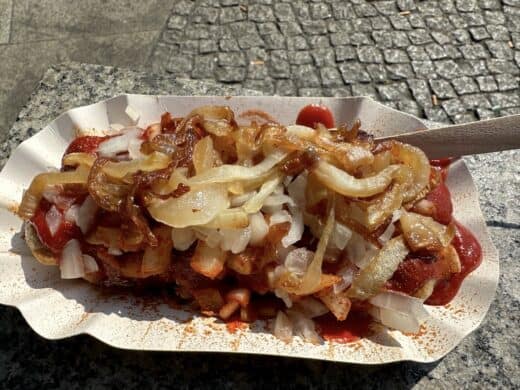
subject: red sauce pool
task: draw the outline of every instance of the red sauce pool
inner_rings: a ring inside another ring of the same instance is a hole
[[[315,104],[311,104],[306,106],[301,109],[298,115],[296,120],[296,124],[311,127],[316,128],[319,123],[323,124],[327,128],[334,128],[334,118],[330,109],[325,106]]]
[[[438,281],[432,294],[425,303],[432,305],[444,305],[448,303],[454,298],[458,291],[462,282],[466,276],[480,265],[482,260],[482,251],[479,242],[471,232],[459,223],[455,221],[456,231],[452,244],[456,250],[459,256],[461,264],[461,272],[455,274],[451,274],[448,278]]]
[[[372,322],[372,317],[367,312],[357,311],[351,311],[345,321],[338,321],[331,313],[315,318],[314,320],[316,324],[318,333],[326,340],[333,341],[337,343],[348,343],[356,341],[371,334],[370,325]]]

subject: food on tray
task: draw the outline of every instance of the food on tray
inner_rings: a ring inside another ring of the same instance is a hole
[[[471,233],[452,219],[451,195],[444,183],[448,161],[429,162],[424,153],[416,147],[393,141],[378,143],[355,122],[353,126],[335,125],[333,116],[325,107],[309,106],[302,109],[295,124],[284,126],[260,111],[249,111],[237,116],[228,106],[199,107],[183,118],[165,112],[160,121],[143,129],[135,126],[109,131],[99,136],[79,136],[72,141],[63,155],[61,170],[37,175],[25,193],[18,212],[25,221],[25,238],[35,257],[44,264],[59,266],[62,278],[83,278],[95,284],[133,288],[173,286],[177,297],[206,315],[216,316],[223,320],[251,322],[259,318],[271,318],[276,337],[288,341],[296,334],[313,343],[323,338],[344,341],[367,335],[376,323],[405,332],[417,332],[427,312],[422,304],[444,305],[454,297],[464,277],[481,263],[480,246]]]

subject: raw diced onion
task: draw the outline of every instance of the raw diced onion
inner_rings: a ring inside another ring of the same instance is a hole
[[[281,242],[284,247],[287,247],[299,241],[303,235],[304,229],[303,215],[301,211],[298,207],[289,206],[289,209],[292,215],[291,225],[289,230],[286,235],[282,238]]]
[[[61,279],[71,279],[80,278],[85,275],[85,266],[83,260],[83,256],[80,245],[79,240],[73,239],[66,243],[64,247],[61,256],[60,263]]]
[[[305,193],[307,185],[307,176],[308,176],[307,172],[303,172],[292,181],[287,187],[287,191],[289,195],[294,201],[297,205],[303,209],[305,206]]]
[[[284,290],[280,288],[275,288],[274,290],[275,296],[281,299],[283,299],[282,300],[286,306],[286,307],[291,308],[293,304],[291,299],[288,293]]]
[[[139,120],[140,116],[139,112],[135,110],[132,106],[128,105],[125,110],[126,115],[135,123],[137,123]]]
[[[274,324],[273,332],[276,337],[281,340],[287,343],[291,341],[293,336],[293,327],[291,322],[288,316],[281,311],[278,311]]]
[[[362,236],[354,232],[353,231],[351,238],[348,243],[346,249],[348,256],[351,262],[355,264],[358,268],[362,269],[366,267],[374,256],[378,253],[378,249],[374,245],[369,242],[364,240]]]
[[[399,292],[387,291],[379,294],[371,298],[369,302],[378,307],[392,310],[400,312],[413,317],[419,320],[422,320],[428,316],[428,312],[424,308],[422,300]]]
[[[343,279],[338,283],[334,284],[333,289],[334,294],[339,294],[351,285],[355,275],[356,269],[357,268],[350,265],[346,267],[345,267],[338,272],[337,275],[341,277]]]
[[[100,156],[107,157],[114,157],[118,154],[128,152],[129,144],[132,139],[138,139],[142,133],[142,129],[134,127],[130,128],[120,135],[112,137],[100,143],[98,148],[98,152]]]
[[[269,226],[271,226],[282,223],[288,222],[292,222],[292,216],[285,210],[281,210],[271,215],[269,221]]]
[[[121,249],[114,247],[109,247],[107,250],[108,254],[115,256],[119,256],[123,254],[123,251]]]
[[[90,229],[95,219],[97,210],[99,209],[99,207],[92,197],[89,195],[78,209],[77,220],[76,222],[83,234],[86,234]]]
[[[268,233],[269,227],[265,220],[263,214],[259,212],[249,216],[249,226],[251,230],[250,244],[255,246],[261,244],[264,239]]]
[[[62,222],[63,218],[63,217],[60,211],[53,205],[52,205],[45,215],[45,219],[48,227],[52,237],[53,236],[54,236],[58,230]]]
[[[226,253],[219,248],[211,248],[203,241],[199,241],[194,254],[190,261],[191,267],[197,272],[211,279],[215,278],[223,271],[226,258]]]
[[[394,223],[398,220],[399,220],[402,214],[401,210],[397,210],[393,212],[392,218],[389,224],[383,233],[378,238],[379,242],[383,244],[387,242],[392,236],[395,231],[395,227]]]
[[[65,220],[72,222],[77,224],[78,215],[79,211],[79,206],[77,205],[72,205],[72,206],[68,208],[64,215]]]
[[[338,222],[335,222],[334,228],[329,245],[330,247],[331,243],[337,249],[344,250],[352,236],[352,231],[344,225]]]
[[[382,324],[390,328],[398,330],[402,332],[411,333],[415,333],[419,331],[420,327],[420,323],[418,319],[403,313],[389,309],[379,308],[379,319]]]
[[[273,194],[266,198],[263,204],[263,206],[281,206],[279,205],[287,204],[291,206],[295,206],[296,205],[292,198],[287,195],[283,194]]]
[[[93,257],[89,255],[83,254],[83,257],[82,255],[84,265],[85,273],[91,273],[99,271],[99,267],[96,261]]]
[[[293,324],[294,333],[302,338],[306,341],[310,342],[314,344],[321,344],[322,340],[316,331],[314,322],[301,313],[297,311],[289,309],[287,313]]]
[[[195,241],[197,239],[194,231],[190,228],[172,228],[172,237],[173,245],[176,250],[183,251],[187,250]]]
[[[141,146],[144,141],[143,140],[138,138],[134,138],[129,141],[128,145],[128,149],[129,157],[132,159],[136,159],[143,158],[144,156],[140,151]]]
[[[292,273],[300,277],[303,276],[313,258],[314,254],[313,252],[305,248],[297,248],[288,253],[285,258],[284,265],[287,270]]]
[[[251,237],[251,229],[249,226],[243,229],[222,229],[220,230],[222,237],[221,244],[221,248],[226,251],[230,250],[232,253],[236,254],[244,251],[248,244]]]
[[[310,297],[305,297],[297,302],[295,305],[295,307],[309,318],[314,318],[325,314],[330,311],[324,304],[317,299]]]

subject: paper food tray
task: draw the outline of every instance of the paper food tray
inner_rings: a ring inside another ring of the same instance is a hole
[[[236,352],[319,359],[364,364],[377,364],[404,360],[431,362],[443,357],[481,323],[494,296],[499,276],[498,254],[490,239],[479,205],[477,192],[464,161],[458,161],[450,167],[447,184],[452,194],[455,218],[472,231],[481,243],[483,254],[482,265],[466,278],[456,298],[446,307],[426,306],[430,316],[421,335],[408,336],[396,331],[390,331],[352,343],[344,344],[326,341],[320,345],[313,345],[296,337],[288,344],[274,338],[266,321],[257,321],[248,328],[231,333],[223,322],[171,307],[158,299],[154,302],[127,294],[109,294],[82,280],[61,280],[58,268],[43,266],[36,261],[20,236],[22,221],[11,211],[35,175],[51,167],[59,167],[62,154],[79,129],[105,130],[113,123],[131,125],[132,121],[125,112],[128,104],[140,114],[138,125],[143,127],[158,120],[163,112],[170,111],[176,116],[186,115],[193,107],[210,104],[228,105],[237,113],[250,109],[261,109],[284,124],[293,124],[300,108],[311,103],[322,103],[330,108],[337,122],[352,124],[355,119],[360,119],[364,128],[376,135],[401,133],[426,128],[418,118],[393,110],[366,98],[226,97],[197,97],[122,95],[95,104],[69,110],[21,145],[14,151],[0,175],[0,201],[3,206],[0,210],[0,303],[17,307],[34,330],[47,339],[59,339],[85,333],[115,347],[137,350]]]

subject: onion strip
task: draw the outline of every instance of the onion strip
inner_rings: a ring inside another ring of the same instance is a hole
[[[390,165],[374,176],[358,179],[331,164],[324,161],[320,161],[317,166],[314,172],[319,181],[332,190],[342,195],[352,197],[369,197],[380,193],[386,189],[393,179],[393,174],[399,169],[399,165]]]
[[[402,236],[398,236],[388,241],[374,258],[370,262],[354,279],[348,293],[348,297],[364,300],[378,294],[386,281],[391,278],[401,262],[405,258],[409,251]]]
[[[219,167],[212,168],[198,175],[194,176],[188,180],[188,186],[192,185],[212,183],[227,183],[236,181],[257,179],[255,178],[266,173],[285,158],[289,154],[279,151],[275,151],[258,164],[252,167],[239,166],[235,165],[223,165]]]
[[[80,165],[75,171],[61,172],[51,172],[39,174],[34,178],[29,187],[25,192],[18,210],[18,215],[23,219],[27,220],[32,218],[41,199],[46,188],[53,185],[70,184],[86,184],[88,179],[89,172],[87,167]]]
[[[328,217],[315,253],[312,261],[303,277],[300,285],[298,289],[295,293],[299,295],[306,295],[312,293],[320,283],[322,272],[323,257],[327,247],[329,239],[332,234],[335,220],[335,198],[333,194],[332,197],[329,201],[329,210]]]

